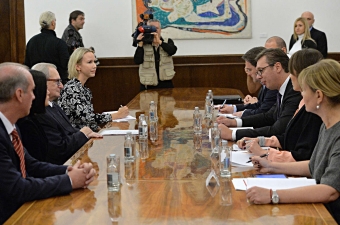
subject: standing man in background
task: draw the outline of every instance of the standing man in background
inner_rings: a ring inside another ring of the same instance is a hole
[[[312,39],[316,42],[317,46],[317,50],[319,50],[322,54],[324,58],[327,58],[327,54],[328,49],[327,44],[327,39],[325,33],[321,31],[314,28],[313,25],[315,21],[314,16],[311,12],[307,11],[303,13],[302,13],[301,17],[305,18],[309,24],[310,32]]]
[[[25,60],[25,64],[30,68],[38,63],[44,62],[54,64],[57,68],[63,83],[66,83],[68,79],[68,71],[67,67],[69,59],[69,55],[67,45],[61,39],[57,38],[55,31],[56,25],[56,18],[54,12],[47,11],[42,13],[39,19],[39,23],[41,27],[41,33],[36,35],[29,40],[26,47]]]
[[[76,11],[71,12],[69,18],[69,24],[64,31],[62,38],[66,43],[68,47],[69,51],[70,56],[76,48],[80,47],[84,47],[82,37],[79,32],[79,30],[84,28],[83,27],[85,22],[85,16],[83,12],[79,10],[74,10]]]
[[[173,40],[169,38],[161,38],[161,25],[159,20],[152,19],[147,21],[147,25],[156,27],[156,32],[150,33],[153,35],[153,39],[152,43],[144,43],[143,39],[145,34],[140,33],[136,39],[138,43],[135,53],[134,58],[134,62],[139,65],[139,75],[141,84],[140,88],[141,92],[142,90],[158,88],[173,88],[172,78],[173,78],[175,74],[172,56],[177,52],[177,48],[174,44]]]

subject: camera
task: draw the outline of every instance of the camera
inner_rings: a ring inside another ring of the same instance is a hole
[[[143,37],[144,36],[142,40],[145,44],[152,44],[154,36],[153,34],[150,34],[157,31],[157,28],[155,26],[151,26],[146,25],[138,27],[138,31],[136,35],[136,39],[140,33],[143,33]]]
[[[154,38],[152,33],[157,31],[157,30],[155,26],[149,26],[148,27],[147,22],[149,19],[153,19],[153,14],[140,14],[140,17],[143,21],[138,24],[136,28],[134,33],[132,34],[133,40],[133,46],[136,47],[138,42],[137,38],[140,33],[143,33],[144,35],[142,41],[147,44],[151,44],[153,42],[153,38]]]

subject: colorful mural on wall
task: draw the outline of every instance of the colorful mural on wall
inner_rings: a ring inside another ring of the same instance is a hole
[[[153,18],[160,20],[162,28],[162,36],[167,36],[176,39],[189,39],[212,38],[251,38],[250,0],[133,0],[134,29],[140,21],[141,23],[140,15],[142,14],[146,15],[153,14]]]

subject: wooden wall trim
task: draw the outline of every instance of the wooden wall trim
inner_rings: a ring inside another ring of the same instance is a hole
[[[0,26],[1,33],[0,38],[0,62],[15,62],[22,63],[24,62],[25,46],[26,45],[25,38],[25,27],[24,4],[24,0],[0,0],[0,13],[1,17]]]

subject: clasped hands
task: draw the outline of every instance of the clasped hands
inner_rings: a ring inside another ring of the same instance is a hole
[[[95,176],[96,176],[96,171],[93,167],[92,163],[83,163],[82,165],[79,159],[73,166],[68,166],[67,170],[69,176],[72,181],[72,187],[73,189],[82,188],[87,188],[88,185],[93,181]]]

